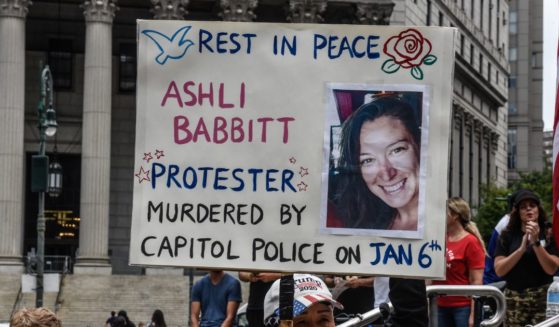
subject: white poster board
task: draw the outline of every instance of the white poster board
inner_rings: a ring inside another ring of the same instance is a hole
[[[445,211],[455,29],[445,28],[387,26],[286,24],[141,20],[138,24],[138,70],[136,138],[133,207],[130,253],[130,265],[206,267],[240,270],[389,275],[437,278],[444,276]]]

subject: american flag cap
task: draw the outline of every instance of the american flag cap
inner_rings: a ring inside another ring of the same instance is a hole
[[[319,302],[324,302],[332,304],[335,308],[343,309],[343,306],[338,302],[334,300],[328,288],[322,280],[316,276],[308,274],[293,274],[294,284],[294,290],[293,313],[294,318],[298,316],[313,304]],[[280,280],[276,280],[267,293],[264,300],[264,322],[269,321],[279,315],[279,300]]]

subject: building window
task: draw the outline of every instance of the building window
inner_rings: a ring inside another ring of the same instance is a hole
[[[57,90],[68,90],[72,88],[73,76],[73,40],[69,39],[49,39],[48,56],[48,63],[52,74],[54,89]]]
[[[44,253],[48,255],[55,255],[75,257],[79,244],[80,216],[80,196],[81,156],[72,154],[58,153],[58,160],[63,168],[63,189],[61,194],[57,197],[47,197],[44,208],[44,212],[46,220],[46,229],[44,237]],[[37,236],[36,232],[38,207],[38,194],[31,191],[29,182],[25,189],[26,194],[23,251],[26,253],[37,247]],[[31,164],[33,152],[26,155],[27,164],[26,175],[29,180],[31,177]],[[52,260],[52,265],[45,265],[52,268],[57,266],[56,260]]]
[[[508,106],[508,113],[511,114],[517,114],[518,110],[517,112],[517,107],[515,102],[511,101],[509,101]]]
[[[489,7],[488,24],[488,31],[489,39],[491,40],[493,39],[492,35],[492,31],[493,13],[493,5],[492,0],[490,0],[489,3]]]
[[[472,43],[470,46],[470,65],[473,66],[474,64],[474,46]]]
[[[542,62],[542,52],[532,52],[531,63],[532,68],[542,68],[543,63]]]
[[[484,19],[484,0],[480,0],[480,26],[479,26],[481,31],[483,32],[483,31],[484,25],[483,27]]]
[[[123,92],[131,92],[135,91],[136,83],[136,45],[133,43],[121,43],[119,50],[119,90]]]
[[[431,0],[427,0],[427,12],[426,21],[426,25],[429,26],[431,25],[431,8],[432,2]]]
[[[517,151],[517,133],[516,129],[512,128],[511,127],[508,131],[507,140],[508,144],[507,155],[507,161],[508,169],[516,169]]]
[[[509,61],[516,61],[517,59],[517,48],[509,48]]]
[[[472,20],[474,20],[475,14],[475,0],[471,0],[471,4],[470,9],[471,10],[470,15]]]
[[[488,62],[488,71],[487,75],[488,74],[487,78],[489,82],[491,82],[492,66],[490,62]]]
[[[516,76],[512,75],[510,77],[509,75],[508,84],[508,88],[516,88],[517,84],[517,80]]]
[[[498,46],[500,42],[500,19],[498,15],[497,14],[496,23],[496,45]]]
[[[481,52],[479,55],[479,73],[482,74],[483,74],[483,56]]]
[[[509,14],[509,33],[512,34],[517,34],[517,13],[513,11],[512,10]]]
[[[444,17],[442,12],[440,10],[439,12],[439,20],[438,25],[440,26],[444,26]]]
[[[464,56],[464,52],[465,38],[463,34],[461,34],[460,37],[460,53],[463,57]]]
[[[537,63],[537,53],[533,52],[532,52],[531,59],[531,67],[534,68],[536,67]]]

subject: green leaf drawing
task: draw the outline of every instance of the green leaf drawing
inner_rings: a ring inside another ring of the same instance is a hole
[[[381,69],[386,73],[390,74],[394,73],[399,70],[400,66],[400,65],[395,63],[393,59],[387,59],[382,65]]]
[[[428,55],[423,59],[423,63],[427,65],[431,65],[435,63],[437,61],[437,57],[433,55]]]
[[[414,78],[418,80],[422,80],[423,78],[423,72],[419,66],[416,66],[411,69],[411,74]]]

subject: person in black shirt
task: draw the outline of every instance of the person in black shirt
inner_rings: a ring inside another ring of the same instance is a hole
[[[357,314],[362,314],[373,309],[374,299],[374,291],[373,289],[374,277],[359,276],[341,276],[328,275],[324,276],[325,283],[330,287],[334,287],[342,285],[345,289],[339,294],[333,294],[338,302],[339,302],[344,306],[343,310],[335,309],[334,312],[335,317],[337,317],[344,314],[349,316],[353,316]]]
[[[249,326],[250,327],[264,327],[264,298],[274,281],[282,277],[280,273],[262,272],[239,272],[239,280],[246,282],[250,282],[249,295],[246,314]]]
[[[546,214],[537,195],[529,190],[525,190],[516,195],[514,206],[510,214],[510,220],[505,230],[500,234],[495,253],[495,272],[507,282],[505,292],[507,303],[506,325],[514,326],[534,325],[546,319],[545,318],[547,288],[552,281],[559,265],[559,259],[555,241],[546,242],[545,233]]]
[[[106,320],[105,327],[114,327],[114,323],[116,319],[116,313],[115,311],[111,311],[111,316]]]
[[[389,324],[394,327],[427,327],[429,323],[427,303],[427,299],[425,281],[420,279],[411,279],[392,277],[389,280],[389,298],[394,308],[394,312],[390,315]]]

